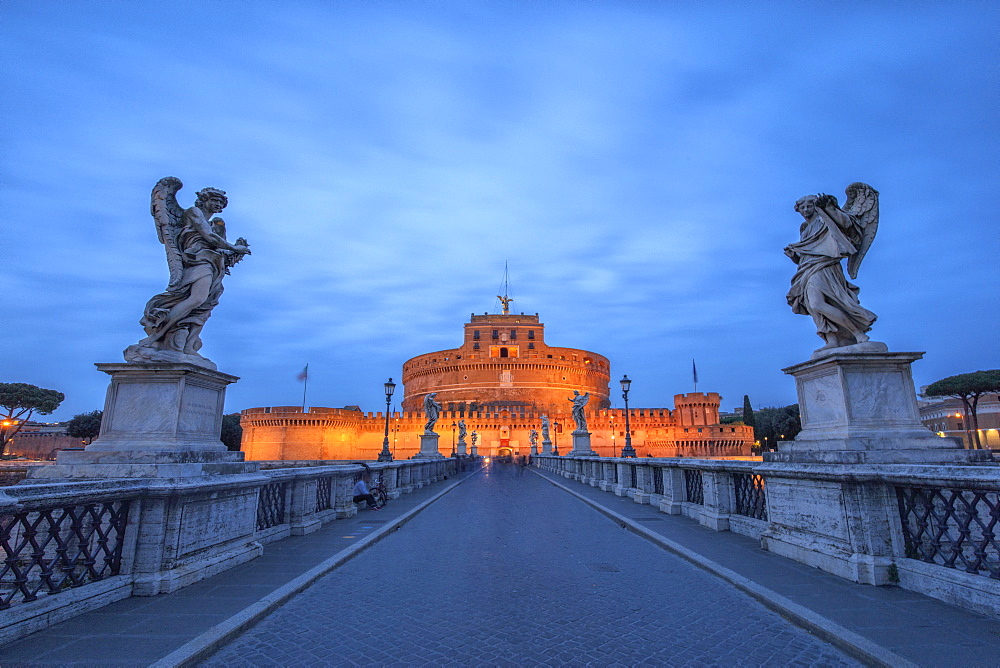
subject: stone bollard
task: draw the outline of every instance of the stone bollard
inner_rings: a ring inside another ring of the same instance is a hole
[[[704,502],[703,509],[698,518],[699,524],[718,531],[728,531],[730,527],[730,516],[735,506],[735,492],[732,473],[723,471],[703,470],[703,486]]]
[[[672,515],[677,515],[682,513],[683,504],[686,498],[686,492],[684,474],[683,469],[676,467],[670,467],[663,469],[664,497],[659,506],[660,511]]]

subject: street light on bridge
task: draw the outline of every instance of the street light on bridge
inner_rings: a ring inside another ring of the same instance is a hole
[[[389,462],[393,461],[393,456],[389,449],[389,415],[392,396],[395,388],[395,384],[390,376],[388,381],[384,384],[386,399],[385,426],[383,445],[382,451],[378,455],[377,461],[382,462]]]
[[[621,456],[633,458],[637,456],[636,452],[631,443],[630,418],[628,404],[628,396],[630,389],[631,381],[625,374],[620,382],[622,390],[625,407],[625,420],[626,424],[625,437],[625,444],[622,450]]]

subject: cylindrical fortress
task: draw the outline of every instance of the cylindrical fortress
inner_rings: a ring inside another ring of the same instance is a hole
[[[579,349],[547,346],[544,339],[544,326],[537,315],[513,314],[473,315],[465,327],[464,341],[459,348],[418,355],[404,363],[402,379],[405,387],[403,411],[420,411],[427,393],[437,392],[435,399],[447,411],[474,411],[505,407],[529,409],[554,414],[568,412],[573,390],[590,394],[589,410],[610,408],[609,393],[610,366],[607,358],[596,353]]]

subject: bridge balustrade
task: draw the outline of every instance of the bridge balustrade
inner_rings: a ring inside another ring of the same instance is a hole
[[[282,468],[280,461],[257,473],[201,479],[115,479],[20,485],[0,488],[0,643],[8,642],[81,613],[133,595],[151,595],[175,590],[261,555],[266,543],[315,531],[325,523],[357,514],[350,492],[362,466],[339,464]],[[459,463],[452,458],[369,464],[374,476],[384,481],[390,499],[455,474]]]
[[[993,465],[970,466],[940,465],[819,466],[794,472],[770,463],[731,460],[591,458],[539,455],[533,458],[535,467],[576,480],[585,465],[595,479],[592,486],[654,506],[666,514],[687,516],[716,531],[731,531],[759,539],[786,530],[778,517],[790,517],[789,505],[812,502],[783,493],[779,501],[769,496],[769,485],[800,477],[827,481],[843,489],[860,520],[859,527],[847,530],[859,559],[885,568],[891,583],[1000,618],[1000,467]],[[862,533],[875,534],[880,526],[886,527],[886,539],[854,539]]]

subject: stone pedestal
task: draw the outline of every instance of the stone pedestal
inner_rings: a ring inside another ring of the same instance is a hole
[[[552,441],[548,439],[544,439],[542,442],[542,449],[541,454],[546,455],[550,455],[553,451],[552,445]]]
[[[228,474],[252,474],[260,469],[256,462],[245,462],[243,452],[229,452],[219,439],[226,387],[239,378],[189,363],[108,363],[95,366],[112,377],[106,396],[100,435],[82,451],[63,451],[58,453],[55,465],[35,467],[28,471],[27,480],[33,482],[71,478],[170,478]]]
[[[413,456],[412,459],[440,459],[445,457],[438,451],[438,445],[439,435],[436,433],[424,433],[420,435],[420,451]]]
[[[460,456],[465,456],[467,453],[467,444],[465,440],[460,438],[457,444],[456,450],[456,454]]]
[[[582,457],[587,456],[599,456],[592,448],[591,443],[591,432],[575,430],[571,433],[573,442],[573,448],[566,456],[573,457],[578,456]]]
[[[795,376],[803,430],[791,441],[778,443],[778,453],[764,453],[764,461],[790,463],[967,463],[992,460],[991,452],[984,450],[964,450],[958,439],[937,437],[920,423],[910,364],[922,357],[924,353],[891,352],[839,353],[834,349],[830,354],[784,369],[784,373]]]
[[[803,428],[793,441],[778,443],[778,453],[764,453],[765,464],[756,470],[766,478],[769,525],[760,538],[765,549],[863,584],[889,584],[893,555],[892,517],[897,513],[895,496],[889,486],[878,482],[877,473],[896,464],[966,464],[993,460],[990,451],[964,450],[958,440],[937,437],[920,423],[910,366],[923,353],[893,353],[883,350],[856,352],[835,350],[784,370],[795,377]],[[866,344],[870,349],[884,344]]]

